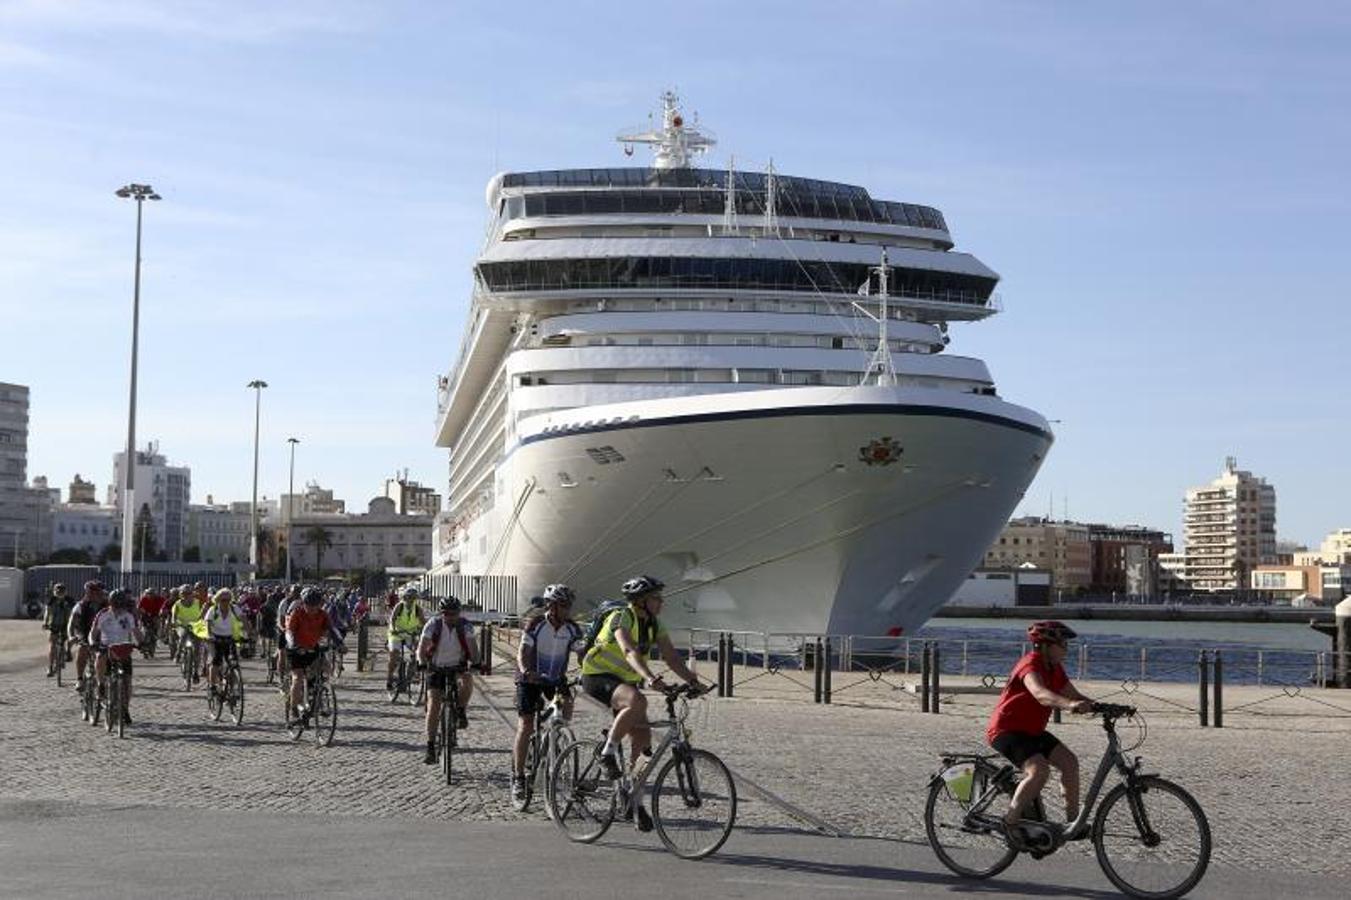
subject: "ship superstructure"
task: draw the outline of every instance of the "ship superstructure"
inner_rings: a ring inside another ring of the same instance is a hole
[[[715,140],[666,93],[653,127],[623,132],[620,141],[653,147],[652,167],[505,172],[489,183],[490,233],[475,267],[472,304],[456,368],[441,381],[436,442],[450,450],[449,501],[436,529],[437,577],[491,589],[495,605],[512,610],[551,582],[568,581],[585,597],[610,596],[629,574],[645,571],[665,579],[672,623],[709,628],[895,634],[921,625],[977,563],[1034,476],[1053,438],[1043,417],[1001,400],[983,361],[947,353],[949,323],[984,319],[998,311],[997,274],[969,254],[956,251],[944,217],[932,207],[875,199],[862,187],[762,171],[693,167]]]

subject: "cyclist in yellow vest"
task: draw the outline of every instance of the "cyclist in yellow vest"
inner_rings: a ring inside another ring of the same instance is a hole
[[[180,599],[173,604],[170,613],[171,622],[178,633],[180,653],[184,652],[190,643],[201,644],[205,639],[205,627],[203,621],[204,609],[201,601],[191,590],[190,586],[184,585],[180,591]],[[201,672],[193,672],[193,681],[199,680]],[[198,647],[199,658],[205,656]]]
[[[621,587],[629,606],[610,614],[582,662],[582,687],[591,696],[606,705],[616,714],[602,750],[602,761],[611,777],[618,777],[617,744],[627,735],[630,740],[631,760],[636,761],[650,749],[651,731],[647,717],[647,701],[641,690],[642,685],[657,689],[667,687],[661,677],[653,673],[648,663],[648,652],[653,645],[658,648],[662,659],[673,673],[690,685],[698,685],[697,679],[677,653],[658,615],[664,603],[663,582],[653,577],[644,575],[630,579]],[[651,828],[646,812],[640,808],[637,812],[641,830]]]
[[[416,650],[420,636],[425,624],[425,617],[419,605],[419,593],[416,588],[410,586],[403,591],[401,599],[389,612],[387,649],[388,655],[386,690],[393,686],[394,674],[398,665],[404,648]]]

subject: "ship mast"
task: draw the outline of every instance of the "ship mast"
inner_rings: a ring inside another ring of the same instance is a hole
[[[638,128],[628,129],[619,133],[615,139],[625,145],[625,153],[632,153],[632,144],[647,144],[653,148],[654,155],[653,168],[661,170],[690,168],[694,157],[704,153],[716,144],[716,138],[699,124],[696,113],[694,121],[687,123],[680,109],[678,96],[671,90],[662,93],[662,124],[660,129],[649,128],[645,129]]]
[[[896,372],[888,337],[889,307],[889,267],[887,249],[883,246],[880,266],[871,267],[869,280],[859,287],[858,293],[863,296],[871,295],[872,273],[878,276],[878,287],[879,315],[875,315],[857,301],[852,302],[855,307],[878,324],[878,342],[861,383],[866,385],[871,377],[876,376],[875,383],[879,386],[894,386],[896,382]]]

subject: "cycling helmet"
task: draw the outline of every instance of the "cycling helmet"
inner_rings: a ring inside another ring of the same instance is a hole
[[[308,606],[318,606],[324,602],[324,596],[321,590],[312,586],[304,588],[300,594],[300,599],[302,603]]]
[[[404,588],[401,595],[404,600],[416,600],[420,599],[420,594],[417,588],[413,586],[409,586]]]
[[[65,584],[57,581],[52,587],[52,594],[59,595],[65,594],[67,589]]]
[[[132,605],[131,593],[123,589],[116,589],[108,596],[109,605],[116,609],[130,609]]]
[[[218,605],[223,601],[233,603],[235,598],[232,591],[227,588],[221,588],[212,597],[213,602]]]
[[[461,601],[456,597],[452,595],[441,599],[439,603],[439,611],[444,612],[453,611],[457,612],[461,610],[462,606]]]
[[[661,590],[666,585],[657,578],[646,575],[641,575],[630,579],[623,584],[621,589],[626,598],[630,600],[636,599],[653,592]]]
[[[543,605],[548,606],[556,603],[564,605],[571,605],[575,600],[575,592],[565,584],[550,584],[545,589],[542,596]]]
[[[1043,620],[1035,622],[1028,626],[1027,632],[1028,640],[1035,644],[1046,643],[1064,643],[1078,636],[1075,632],[1062,622],[1053,620]]]
[[[106,589],[103,583],[97,580],[92,580],[85,582],[83,588],[86,593],[103,593]]]

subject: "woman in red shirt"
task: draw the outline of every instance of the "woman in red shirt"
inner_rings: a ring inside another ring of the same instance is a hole
[[[1029,626],[1027,634],[1034,648],[1016,664],[991,716],[986,733],[990,745],[1023,771],[1024,777],[1016,789],[1004,820],[1007,831],[1019,821],[1028,805],[1040,794],[1049,776],[1050,766],[1059,771],[1063,788],[1067,822],[1077,818],[1079,803],[1079,767],[1077,757],[1045,728],[1053,708],[1079,713],[1091,712],[1093,703],[1072,685],[1063,667],[1068,641],[1078,636],[1072,629],[1058,621],[1038,621]]]

